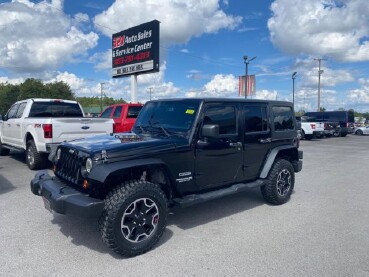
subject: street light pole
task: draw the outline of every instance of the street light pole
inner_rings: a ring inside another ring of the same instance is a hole
[[[244,60],[245,66],[246,64],[245,71],[245,99],[247,99],[248,85],[248,64],[253,60],[257,57],[256,56],[250,59],[248,59],[248,56],[244,56],[243,58]]]
[[[316,58],[313,60],[317,60],[319,64],[318,75],[318,97],[317,110],[319,113],[320,109],[320,89],[321,75],[324,71],[325,70],[321,70],[321,62],[322,60],[326,60],[328,59],[320,58]]]
[[[292,74],[293,86],[293,109],[295,105],[294,106],[295,99],[294,101],[295,96],[294,98],[295,92],[295,79],[297,75],[297,72],[295,72]]]
[[[102,105],[103,99],[102,101],[103,97],[103,85],[106,83],[102,82],[100,83],[101,89],[100,87],[101,93],[100,104],[100,108],[102,114]]]
[[[150,102],[152,98],[151,97],[152,93],[152,89],[153,89],[151,86],[149,89],[148,87],[150,98]]]

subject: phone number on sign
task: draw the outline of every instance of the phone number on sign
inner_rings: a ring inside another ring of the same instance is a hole
[[[130,55],[122,57],[116,58],[114,61],[114,65],[120,65],[130,63],[136,61],[140,61],[148,59],[150,56],[150,51],[145,51],[147,52],[142,52],[135,55]]]

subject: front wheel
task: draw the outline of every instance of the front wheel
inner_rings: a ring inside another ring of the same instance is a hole
[[[294,188],[295,179],[294,170],[292,165],[288,160],[280,159],[275,161],[264,184],[261,188],[262,195],[266,201],[274,205],[280,205],[285,203],[289,200],[291,195]]]
[[[356,135],[363,135],[363,131],[359,129],[359,130],[356,131]]]
[[[159,241],[165,229],[168,211],[167,210],[167,201],[165,195],[158,185],[152,183],[141,181],[131,181],[119,186],[109,193],[105,201],[105,207],[99,221],[100,232],[103,240],[113,251],[125,257],[130,257],[138,255],[148,251]]]

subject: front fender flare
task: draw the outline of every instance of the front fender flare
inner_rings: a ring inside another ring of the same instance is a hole
[[[99,165],[92,169],[92,170],[88,177],[89,179],[104,183],[107,177],[111,174],[119,170],[131,168],[139,166],[152,165],[164,165],[166,164],[162,161],[158,159],[142,159],[138,160],[130,160],[111,163],[103,163]]]

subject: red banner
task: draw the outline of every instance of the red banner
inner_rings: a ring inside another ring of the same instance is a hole
[[[256,80],[255,75],[248,75],[247,86],[247,96],[250,96],[255,94],[256,90]],[[245,76],[239,76],[239,96],[245,96]]]

